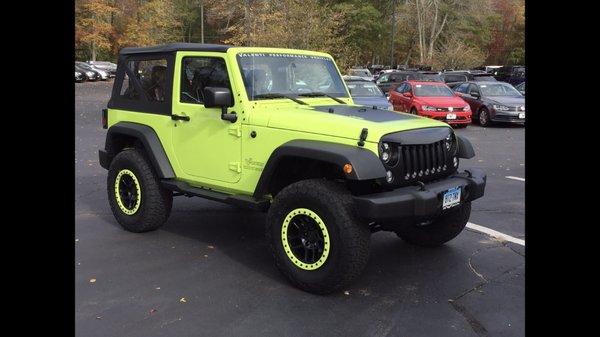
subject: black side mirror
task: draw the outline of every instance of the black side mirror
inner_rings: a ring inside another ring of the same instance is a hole
[[[476,98],[480,98],[480,94],[479,93],[475,91],[471,91],[469,94],[474,97]]]
[[[227,120],[234,124],[237,120],[237,115],[235,112],[227,113],[227,108],[233,106],[233,100],[231,91],[227,88],[215,87],[205,87],[203,91],[204,95],[204,106],[208,108],[219,107],[222,109],[221,116],[222,120]]]

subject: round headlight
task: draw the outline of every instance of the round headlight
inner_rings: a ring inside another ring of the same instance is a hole
[[[390,160],[392,156],[391,152],[391,148],[389,144],[387,143],[382,143],[381,148],[380,146],[381,157],[382,161],[387,164]]]

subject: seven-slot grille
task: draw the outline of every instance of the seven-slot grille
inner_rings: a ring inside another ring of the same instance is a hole
[[[418,181],[425,182],[441,178],[455,172],[456,168],[453,163],[454,152],[456,151],[454,143],[443,140],[429,144],[417,145],[403,145],[395,143],[389,144],[397,152],[397,161],[391,166],[387,168],[391,171],[394,177],[392,185],[409,185]]]

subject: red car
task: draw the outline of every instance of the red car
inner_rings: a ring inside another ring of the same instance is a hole
[[[443,121],[453,126],[462,126],[466,127],[471,121],[472,114],[469,104],[460,97],[454,92],[443,82],[419,81],[410,80],[402,83],[392,90],[389,91],[389,101],[393,106],[395,111],[406,112],[432,118]]]

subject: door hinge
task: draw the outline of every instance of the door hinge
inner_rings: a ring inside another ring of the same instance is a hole
[[[228,133],[237,137],[241,137],[242,135],[241,126],[237,125],[235,125],[230,127],[229,126]]]
[[[238,173],[241,173],[241,166],[240,162],[230,162],[229,165],[229,169]]]

